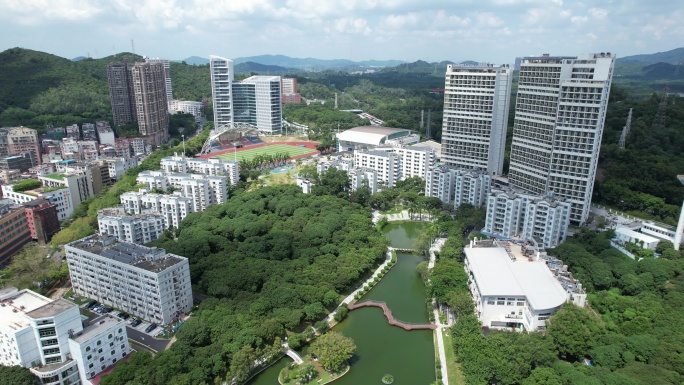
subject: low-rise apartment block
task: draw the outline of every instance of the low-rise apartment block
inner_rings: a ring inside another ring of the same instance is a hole
[[[192,172],[212,176],[224,176],[228,177],[228,181],[231,185],[235,185],[239,179],[239,163],[219,158],[189,158],[175,154],[174,156],[166,157],[161,160],[160,165],[161,170],[167,172],[188,173]]]
[[[1,187],[3,197],[10,199],[17,204],[24,204],[36,199],[44,199],[56,205],[58,218],[60,222],[68,218],[73,213],[74,207],[72,199],[70,188],[57,188],[53,189],[41,188],[19,192],[13,192],[14,185],[2,185]]]
[[[198,174],[175,173],[159,171],[144,171],[138,174],[137,182],[144,184],[151,190],[157,189],[167,192],[171,188],[175,190],[182,196],[191,198],[193,202],[194,211],[203,211],[210,205],[223,203],[228,199],[228,195],[226,182],[227,176],[210,176]]]
[[[16,365],[28,368],[39,378],[41,384],[69,385],[80,384],[91,384],[89,379],[104,371],[119,360],[125,358],[131,351],[128,341],[125,322],[110,316],[84,328],[78,306],[64,299],[52,300],[29,290],[17,291],[14,287],[0,291],[0,364],[8,366]]]
[[[157,239],[162,235],[165,228],[165,219],[163,215],[157,212],[144,214],[126,215],[123,209],[113,208],[109,208],[98,211],[98,220],[99,234],[102,236],[114,236],[118,241],[140,244],[145,244]]]
[[[504,237],[517,238],[527,240],[536,239],[546,248],[551,248],[557,246],[565,240],[570,218],[570,204],[561,199],[525,194],[512,189],[492,190],[488,197],[487,204],[487,215],[483,232]]]
[[[0,266],[5,265],[10,259],[14,255],[27,243],[31,241],[31,235],[24,207],[16,204],[10,199],[0,199]]]
[[[465,203],[480,207],[486,204],[488,195],[491,187],[491,179],[488,173],[482,170],[466,169],[450,166],[438,166],[428,168],[425,177],[425,196],[438,198],[446,204],[452,205],[456,208]]]
[[[140,318],[164,325],[169,324],[192,309],[193,303],[188,260],[183,257],[168,253],[164,249],[152,248],[119,241],[112,237],[93,235],[65,245],[65,250],[74,292],[81,295],[122,310]]]
[[[397,154],[389,152],[376,150],[369,150],[365,151],[354,151],[354,167],[359,168],[369,168],[375,170],[377,173],[378,184],[380,189],[389,188],[394,187],[396,182],[401,179],[401,156]]]
[[[193,198],[184,197],[177,195],[171,195],[150,193],[148,189],[140,189],[140,192],[129,192],[121,194],[120,201],[126,213],[131,215],[135,215],[151,213],[160,213],[163,217],[165,230],[172,227],[177,229],[184,218],[190,213],[194,212]]]

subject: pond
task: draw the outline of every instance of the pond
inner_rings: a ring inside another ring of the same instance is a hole
[[[347,318],[333,329],[353,339],[357,347],[357,352],[350,361],[352,366],[350,372],[333,383],[337,385],[359,385],[382,384],[382,375],[389,374],[394,375],[394,385],[427,385],[435,381],[433,332],[429,330],[406,331],[400,328],[389,325],[387,319],[380,308],[366,307],[349,312]],[[421,256],[399,253],[396,264],[388,273],[362,300],[385,301],[397,320],[414,323],[428,323],[425,290],[425,286],[416,272],[417,265],[425,259]],[[384,230],[394,247],[409,248],[425,224],[416,222],[389,223]],[[292,361],[288,358],[280,361],[262,373],[248,384],[252,385],[276,385],[278,372]]]

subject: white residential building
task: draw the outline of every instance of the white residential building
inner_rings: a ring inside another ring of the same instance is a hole
[[[194,212],[194,208],[193,199],[176,195],[166,195],[149,193],[147,189],[140,189],[140,192],[129,192],[121,194],[120,199],[126,213],[134,215],[153,213],[159,213],[163,216],[164,224],[164,228],[168,228],[173,227],[177,229],[184,218],[190,213]]]
[[[82,202],[94,196],[93,181],[92,172],[90,168],[85,168],[85,169],[68,174],[51,174],[44,176],[39,176],[38,178],[46,188],[69,188],[73,206],[76,207]]]
[[[96,123],[97,135],[100,145],[108,145],[115,146],[115,138],[113,130],[107,121],[99,121]]]
[[[234,79],[233,60],[212,55],[210,58],[210,69],[213,104],[214,121],[215,127],[227,125],[232,127],[233,121],[233,111],[232,84]]]
[[[98,220],[99,234],[102,236],[112,236],[116,238],[120,241],[138,244],[145,244],[157,239],[162,235],[165,228],[165,217],[159,212],[131,215],[126,215],[124,209],[113,208],[109,208],[98,211]]]
[[[329,168],[333,167],[339,170],[344,171],[350,171],[353,167],[353,161],[350,159],[337,158],[339,159],[333,159],[329,160],[325,159],[321,159],[317,165],[317,171],[320,175],[329,169]]]
[[[655,251],[658,244],[661,240],[658,238],[639,232],[630,229],[626,227],[616,227],[615,232],[617,241],[622,244],[632,243],[642,248]]]
[[[118,180],[125,172],[131,168],[138,166],[138,161],[136,157],[125,158],[124,156],[120,158],[105,158],[104,161],[107,162],[109,170],[109,175],[111,179]]]
[[[169,324],[182,315],[190,311],[193,304],[188,259],[180,256],[167,253],[163,249],[151,248],[129,243],[120,242],[112,237],[104,237],[94,235],[66,244],[65,250],[74,292],[81,295],[122,310],[140,318],[164,325]]]
[[[563,286],[543,261],[530,261],[526,258],[517,258],[496,242],[490,241],[481,241],[464,248],[465,255],[464,268],[469,277],[469,286],[475,305],[475,313],[484,327],[496,329],[507,329],[514,328],[531,332],[546,329],[546,320],[559,310],[564,303],[574,299]]]
[[[368,187],[371,195],[378,192],[378,173],[376,170],[369,168],[355,168],[348,171],[348,174],[350,182],[350,190],[355,191],[361,187]]]
[[[442,134],[442,159],[447,165],[484,170],[490,175],[500,175],[503,170],[503,165],[512,80],[512,69],[507,66],[479,65],[447,65],[444,98],[444,110]]]
[[[77,364],[78,372],[84,384],[91,384],[91,379],[118,361],[125,358],[131,351],[127,336],[126,323],[122,320],[109,315],[97,319],[99,320],[95,324],[88,325],[78,332],[73,335],[68,341],[70,352]]]
[[[125,323],[110,316],[97,324],[84,327],[78,306],[64,299],[52,300],[27,289],[20,291],[14,288],[0,290],[0,364],[7,366],[17,365],[29,368],[40,380],[41,384],[69,385],[92,384],[88,380],[108,368],[118,360],[123,358],[130,353]],[[85,347],[83,343],[84,337],[93,342],[92,346]],[[105,330],[101,327],[106,324],[113,326]],[[88,368],[88,372],[80,372],[81,367]]]
[[[160,165],[161,170],[167,172],[189,173],[192,172],[213,176],[227,176],[231,185],[235,185],[239,180],[239,163],[233,161],[217,158],[189,158],[175,154],[174,156],[166,157],[161,160]]]
[[[304,194],[310,194],[312,191],[313,186],[313,182],[311,180],[304,178],[300,177],[297,173],[295,176],[296,185],[301,188]]]
[[[446,204],[452,204],[456,208],[465,203],[480,207],[487,203],[487,199],[491,186],[491,176],[484,170],[473,169],[469,170],[461,168],[449,166],[441,166],[437,167],[430,167],[427,171],[425,179],[425,196],[438,198]]]
[[[504,190],[492,190],[488,197],[487,206],[487,215],[483,232],[508,238],[518,238],[528,240],[535,238],[544,248],[551,248],[557,246],[565,240],[569,224],[570,210],[570,203],[559,198],[547,197],[540,197],[536,195],[525,194],[511,189]]]
[[[380,190],[393,187],[397,181],[401,179],[401,156],[397,154],[384,151],[371,150],[361,151],[354,151],[354,168],[369,168],[377,171],[377,183]]]
[[[542,196],[551,193],[568,201],[572,205],[570,220],[575,224],[583,224],[588,217],[613,72],[615,55],[608,53],[575,56],[544,56],[522,58],[518,86],[510,161],[509,179],[512,186],[519,188],[528,193]]]
[[[181,196],[192,198],[194,211],[204,211],[208,205],[224,203],[228,199],[228,195],[226,182],[227,176],[211,176],[200,174],[177,173],[160,171],[144,171],[139,173],[137,179],[138,183],[146,184],[150,190],[156,189],[168,191],[169,187],[175,188]]]
[[[427,169],[435,164],[436,156],[434,150],[430,147],[418,144],[411,146],[403,146],[383,148],[376,148],[375,151],[385,151],[397,154],[400,158],[401,180],[413,177],[419,177],[424,179],[426,176]]]
[[[201,102],[193,101],[173,100],[169,100],[168,105],[169,113],[173,114],[178,113],[192,114],[194,117],[196,122],[201,122],[202,118],[202,109],[205,103]]]
[[[22,204],[37,199],[45,199],[56,204],[58,217],[60,222],[70,217],[75,207],[73,202],[70,188],[64,188],[47,191],[43,188],[39,188],[34,190],[29,190],[22,192],[14,192],[13,189],[14,185],[3,185],[1,186],[3,197],[7,199],[11,199],[15,204]]]

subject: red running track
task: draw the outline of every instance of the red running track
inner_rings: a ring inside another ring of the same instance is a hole
[[[203,158],[210,158],[219,155],[230,153],[238,152],[246,150],[269,146],[276,144],[283,144],[295,146],[299,146],[303,144],[306,148],[310,148],[315,150],[319,142],[307,141],[286,141],[284,142],[267,142],[249,145],[245,146],[235,149],[233,148],[212,152],[208,154],[203,154],[198,157]],[[290,159],[297,159],[314,155],[314,153],[310,153],[291,157]],[[318,150],[316,154],[321,154]]]

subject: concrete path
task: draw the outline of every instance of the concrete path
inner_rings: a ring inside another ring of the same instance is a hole
[[[350,303],[359,292],[363,289],[366,284],[370,284],[372,286],[373,279],[380,274],[383,268],[391,263],[392,255],[392,248],[388,247],[386,254],[386,259],[376,270],[367,281],[362,284],[354,291],[345,298],[342,301],[335,310],[328,315],[324,320],[325,322],[329,323],[333,320],[334,316],[340,308],[342,306]]]
[[[440,322],[439,313],[436,302],[433,297],[432,303],[434,316],[437,327],[436,332],[440,364],[441,365],[442,383],[444,385],[448,385],[448,373],[447,369],[446,360],[445,348],[443,338],[443,330],[447,327]]]
[[[430,249],[429,248],[430,260],[429,258],[428,268],[430,269],[434,268],[435,264],[436,258],[435,252],[437,252],[441,250],[441,249],[444,245],[447,239],[448,238],[437,238]]]
[[[287,344],[284,344],[285,350],[284,349],[285,354],[292,358],[297,365],[299,365],[303,363],[303,359],[293,350],[288,347]]]

